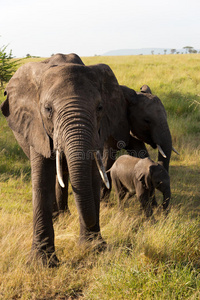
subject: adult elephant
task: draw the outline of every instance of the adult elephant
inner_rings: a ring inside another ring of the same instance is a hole
[[[75,200],[79,214],[80,226],[80,241],[96,239],[103,243],[100,231],[99,220],[100,185],[101,181],[97,166],[103,167],[98,151],[102,151],[104,142],[111,135],[120,140],[120,134],[115,132],[115,128],[122,125],[127,133],[128,124],[124,110],[125,100],[121,89],[111,69],[106,65],[102,64],[90,66],[85,66],[77,55],[63,55],[59,54],[44,61],[28,63],[20,67],[10,80],[5,91],[6,99],[0,107],[19,144],[30,159],[32,182],[33,216],[33,230],[32,253],[34,257],[41,258],[44,264],[55,265],[59,262],[55,253],[54,232],[52,218],[53,204],[56,198],[55,183],[56,173],[58,176],[60,184],[64,187],[61,171],[61,156],[65,161],[69,174]],[[106,178],[104,174],[105,183]]]
[[[129,138],[127,143],[127,137],[123,127],[117,128],[119,134],[122,138],[121,140],[117,140],[111,135],[104,146],[103,162],[106,169],[107,170],[111,168],[115,160],[115,155],[118,150],[125,149],[127,150],[129,154],[141,158],[148,157],[148,152],[144,143],[148,144],[153,148],[158,150],[158,161],[162,162],[164,167],[168,172],[171,153],[172,150],[176,150],[172,146],[172,141],[167,119],[167,114],[161,100],[156,96],[151,94],[151,90],[147,85],[143,85],[140,92],[136,92],[132,89],[125,86],[120,86],[126,100],[126,105],[125,109],[126,113],[126,117],[128,120],[130,132]],[[110,194],[110,190],[108,190],[102,185],[101,194],[101,200],[108,200]]]
[[[172,148],[173,150],[172,143],[171,134],[169,128],[167,120],[167,114],[163,104],[159,98],[151,93],[151,89],[146,85],[141,86],[141,92],[137,92],[125,86],[121,86],[123,93],[128,104],[128,119],[130,126],[130,135],[145,143],[149,144],[153,148],[158,150],[158,161],[162,161],[164,167],[168,172],[171,154]],[[131,141],[131,137],[127,146],[127,149],[132,148]]]

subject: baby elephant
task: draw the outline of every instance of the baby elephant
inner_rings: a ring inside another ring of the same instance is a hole
[[[113,186],[117,195],[118,199],[119,206],[121,205],[121,201],[129,198],[132,194],[136,194],[147,217],[151,216],[153,212],[153,207],[158,205],[155,199],[155,188],[163,193],[163,209],[166,210],[169,204],[170,199],[171,195],[170,186],[170,178],[168,173],[162,165],[153,161],[149,158],[140,159],[129,155],[121,155],[115,162],[110,170],[111,177]]]

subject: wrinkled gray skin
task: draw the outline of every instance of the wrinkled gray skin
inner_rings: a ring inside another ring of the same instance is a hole
[[[148,157],[148,152],[144,143],[149,144],[152,148],[156,149],[159,144],[167,157],[165,159],[158,151],[158,161],[162,162],[165,169],[168,171],[172,148],[172,141],[167,119],[167,115],[164,107],[160,99],[156,96],[151,94],[151,89],[146,85],[141,86],[141,92],[137,92],[125,86],[120,86],[126,99],[126,114],[129,124],[130,136],[129,134],[128,140],[123,124],[116,130],[120,136],[124,136],[121,140],[110,137],[104,145],[104,151],[103,160],[106,170],[111,168],[115,160],[115,153],[122,148],[127,150],[130,155],[141,158]],[[110,194],[110,190],[107,190],[102,184],[101,195],[101,200],[108,200]]]
[[[103,243],[100,232],[99,219],[100,185],[101,181],[94,158],[93,153],[98,150],[102,151],[104,142],[110,136],[115,136],[115,129],[122,121],[128,132],[128,124],[125,120],[125,114],[124,110],[125,100],[121,89],[111,69],[106,65],[102,64],[91,66],[85,66],[77,55],[73,54],[67,55],[57,54],[44,61],[28,63],[20,67],[8,83],[5,91],[6,99],[0,107],[19,144],[30,160],[31,166],[33,210],[33,231],[32,254],[41,259],[45,265],[49,261],[50,267],[55,265],[59,262],[55,253],[54,232],[52,219],[53,203],[67,195],[67,188],[62,190],[56,182],[56,175],[55,150],[62,154],[63,160],[63,167],[66,167],[64,177],[65,184],[67,185],[69,175],[77,208],[79,213],[80,225],[80,241],[96,239]]]
[[[157,206],[157,202],[153,196],[156,189],[163,193],[163,209],[166,210],[169,204],[171,196],[170,185],[170,178],[168,173],[162,165],[153,161],[149,158],[142,159],[134,157],[127,155],[121,155],[115,162],[110,170],[111,177],[114,189],[118,199],[119,206],[121,206],[122,200],[126,201],[130,196],[135,194],[140,202],[143,209],[145,213],[146,217],[150,217],[153,212],[153,207]]]

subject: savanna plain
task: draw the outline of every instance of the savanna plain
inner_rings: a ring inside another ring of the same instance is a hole
[[[108,245],[106,250],[99,253],[92,248],[78,246],[79,226],[78,215],[71,190],[69,200],[71,215],[62,215],[54,221],[56,252],[62,264],[57,268],[50,269],[37,264],[27,264],[31,247],[32,237],[31,175],[29,162],[18,145],[2,114],[0,114],[0,299],[85,299],[89,300],[126,299],[200,299],[200,54],[187,54],[185,55],[163,55],[114,57],[83,57],[83,62],[87,64],[106,63],[112,68],[120,84],[126,85],[138,91],[143,84],[148,84],[154,94],[160,98],[166,109],[174,147],[179,151],[180,155],[172,154],[169,172],[170,172],[172,194],[170,214],[165,218],[159,208],[154,213],[155,222],[145,219],[141,213],[138,201],[133,197],[125,206],[124,211],[119,211],[114,193],[112,193],[108,204],[101,203],[101,210],[100,214],[102,235]],[[157,152],[148,147],[151,157],[156,160]],[[0,103],[4,101],[3,91],[0,91]],[[157,192],[158,203],[162,202],[162,196]],[[40,59],[28,59],[34,61]]]

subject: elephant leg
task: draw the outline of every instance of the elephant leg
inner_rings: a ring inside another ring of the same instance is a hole
[[[139,199],[141,206],[142,210],[143,209],[146,216],[148,219],[153,213],[151,200],[149,196],[149,191],[145,189],[144,189],[142,193],[137,193],[137,198]]]
[[[55,161],[45,158],[41,155],[35,152],[35,151],[31,146],[30,151],[31,168],[32,184],[32,191],[33,213],[33,233],[32,252],[32,256],[37,258],[42,259],[43,264],[51,267],[56,265],[59,262],[55,254],[54,237],[54,232],[52,218],[53,204],[55,200]]]
[[[129,201],[129,200],[133,195],[134,194],[128,191],[126,191],[126,194],[123,201],[124,203],[124,204]]]
[[[65,186],[64,188],[61,187],[56,176],[56,201],[54,202],[53,211],[53,216],[55,217],[59,215],[61,213],[66,212],[70,213],[68,206],[68,188],[69,174],[67,164],[65,157],[62,156],[62,165],[63,175],[63,179]]]
[[[117,196],[118,206],[120,209],[123,208],[124,197],[126,196],[127,191],[122,184],[118,178],[113,178],[113,181],[112,179],[114,189]]]
[[[68,184],[69,174],[67,173],[63,175],[63,180],[65,184],[65,188],[62,188],[58,182],[57,177],[56,178],[56,197],[57,207],[59,212],[69,211],[68,204]]]
[[[155,190],[152,186],[152,190],[151,188],[150,193],[151,204],[153,208],[157,207],[158,206],[155,195]]]
[[[117,142],[111,137],[110,137],[105,146],[103,152],[103,164],[105,168],[106,171],[110,169],[114,163],[115,161],[117,150]],[[107,189],[104,183],[102,181],[101,186],[101,195],[100,197],[101,201],[108,202],[110,195],[110,194],[112,187],[112,181],[110,176],[110,172],[107,173],[107,174],[109,182],[110,182],[110,189]]]
[[[56,177],[56,192],[55,190],[56,196],[56,201],[54,202],[53,209],[53,217],[57,217],[60,214],[66,212],[70,214],[70,213],[68,205],[68,184],[69,174],[67,173],[65,174],[63,174],[63,180],[65,184],[65,186],[63,189],[60,185],[58,181],[57,176]]]
[[[108,203],[108,202],[110,195],[112,187],[112,181],[110,176],[110,172],[108,172],[107,175],[110,185],[110,189],[107,189],[107,188],[103,182],[101,180],[101,184],[100,197],[101,201],[106,202],[104,203]],[[104,165],[106,170],[109,170],[112,166],[114,162],[115,161],[110,160],[107,165]]]

